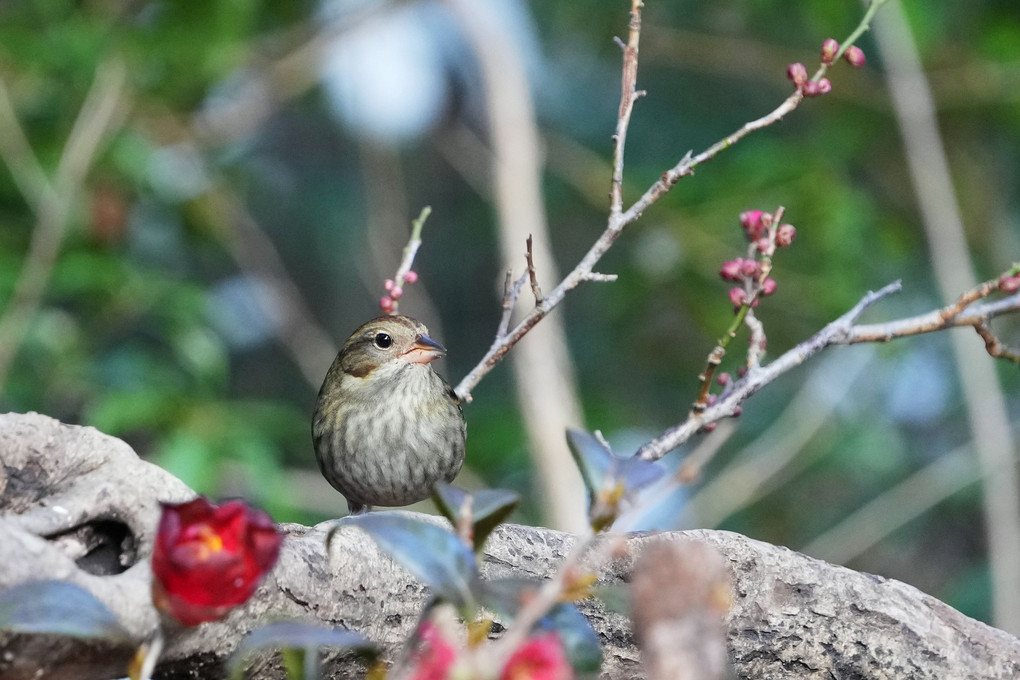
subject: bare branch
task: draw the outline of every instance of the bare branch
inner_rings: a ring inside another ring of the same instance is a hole
[[[36,222],[26,259],[0,322],[0,385],[4,382],[9,367],[21,345],[44,295],[70,222],[72,209],[78,199],[86,175],[108,134],[118,126],[126,109],[126,67],[120,60],[111,60],[100,66],[64,147],[52,184],[46,180],[6,97],[0,107],[3,130],[12,132],[12,138],[0,147],[0,152],[11,169],[20,190],[26,193],[24,198],[36,215]]]

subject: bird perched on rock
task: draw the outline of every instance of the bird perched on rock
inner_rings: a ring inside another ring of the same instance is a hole
[[[432,369],[431,362],[447,353],[444,347],[428,336],[427,327],[413,319],[399,314],[373,319],[356,330],[346,341],[328,371],[318,395],[312,426],[315,453],[322,475],[346,498],[351,514],[367,511],[370,506],[402,506],[428,498],[437,482],[451,482],[461,468],[465,455],[466,425],[452,388]]]

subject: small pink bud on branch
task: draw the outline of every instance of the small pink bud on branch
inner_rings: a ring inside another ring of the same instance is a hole
[[[855,68],[861,68],[866,62],[866,58],[864,52],[858,47],[855,45],[848,48],[843,55],[844,59]]]
[[[832,38],[828,38],[822,43],[821,50],[821,63],[827,65],[831,65],[834,61],[839,51],[839,42]]]

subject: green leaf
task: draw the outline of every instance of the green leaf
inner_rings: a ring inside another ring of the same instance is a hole
[[[567,429],[567,443],[577,465],[589,495],[589,501],[594,502],[596,496],[610,470],[613,458],[611,452],[595,437],[586,431],[577,429]]]
[[[119,623],[111,610],[88,591],[72,583],[56,580],[41,580],[16,585],[0,593],[0,629],[24,633],[49,633],[80,638],[96,638],[120,642],[130,641],[130,635]]]
[[[446,484],[438,484],[433,499],[441,512],[455,527],[460,524],[460,512],[467,498],[471,497],[471,521],[473,529],[473,548],[476,553],[482,550],[487,538],[495,528],[509,516],[518,505],[520,498],[515,492],[501,489],[488,489],[470,493],[458,487]]]
[[[450,530],[416,519],[391,513],[370,513],[345,519],[331,533],[346,524],[352,524],[367,532],[383,551],[431,588],[436,596],[450,602],[459,607],[474,607],[479,580],[475,556],[461,540]]]
[[[536,628],[552,629],[556,631],[560,637],[569,661],[576,671],[583,674],[600,672],[602,662],[602,652],[598,636],[584,615],[574,606],[568,603],[559,603],[547,615],[536,624]]]
[[[314,663],[318,656],[315,652],[322,647],[350,650],[374,657],[377,653],[373,645],[366,638],[359,634],[346,629],[325,627],[297,622],[280,621],[268,624],[251,631],[241,642],[228,663],[229,674],[236,677],[241,673],[245,659],[253,652],[267,648],[274,649],[304,651],[304,661]]]

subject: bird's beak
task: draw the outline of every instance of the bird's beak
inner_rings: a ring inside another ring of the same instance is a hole
[[[432,361],[445,355],[446,351],[442,345],[424,334],[419,334],[416,338],[410,349],[399,355],[404,360],[410,363],[428,364]]]

